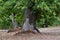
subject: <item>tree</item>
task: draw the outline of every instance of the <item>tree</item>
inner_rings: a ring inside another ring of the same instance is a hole
[[[25,9],[24,16],[24,20],[22,28],[22,31],[27,31],[31,30],[29,31],[40,33],[38,29],[36,27],[36,16],[34,12],[33,14],[33,6],[35,6],[35,1],[34,3],[35,0],[34,1],[30,0],[28,2],[27,8]]]
[[[8,33],[11,32],[20,30],[19,29],[19,28],[18,24],[14,18],[16,14],[12,13],[12,20],[11,18],[12,22],[12,26],[10,30],[8,30]]]

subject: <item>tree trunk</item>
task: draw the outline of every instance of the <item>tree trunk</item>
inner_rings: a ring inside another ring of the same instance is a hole
[[[11,17],[12,15],[12,20],[11,18],[12,22],[12,26],[10,30],[8,30],[8,34],[10,32],[18,31],[20,28],[19,29],[18,24],[14,18],[15,16],[16,15],[12,13]]]
[[[26,31],[30,30],[34,32],[39,32],[40,33],[38,29],[36,27],[36,17],[34,13],[32,11],[34,5],[35,7],[35,2],[31,0],[28,0],[28,3],[27,8],[24,13],[24,20],[22,28],[22,31]]]
[[[12,13],[12,28],[14,28],[18,27],[18,24],[14,18],[15,16],[16,15]]]
[[[36,17],[34,13],[32,13],[32,9],[31,8],[27,8],[25,11],[24,16],[24,22],[22,27],[22,31],[26,31],[30,30],[36,33],[40,33],[38,29],[36,27],[36,18],[35,20]]]

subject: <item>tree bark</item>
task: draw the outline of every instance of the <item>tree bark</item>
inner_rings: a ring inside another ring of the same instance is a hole
[[[36,27],[36,17],[34,13],[32,13],[32,9],[31,8],[27,8],[25,11],[24,16],[24,22],[22,27],[22,31],[26,31],[30,30],[36,33],[40,33],[38,29]]]
[[[24,22],[22,28],[23,31],[26,31],[31,30],[31,31],[40,33],[38,29],[36,27],[36,16],[32,11],[34,5],[35,7],[35,2],[31,0],[28,0],[28,3],[27,8],[24,13]]]
[[[15,19],[14,20],[15,14],[13,12],[11,16],[12,16],[12,20],[11,18],[12,22],[12,26],[10,30],[8,30],[8,34],[10,32],[18,31],[20,28],[19,29],[18,24]]]
[[[12,13],[12,28],[14,28],[18,27],[18,24],[14,18],[16,14]]]

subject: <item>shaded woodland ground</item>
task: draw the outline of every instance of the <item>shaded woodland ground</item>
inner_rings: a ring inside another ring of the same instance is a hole
[[[15,35],[15,32],[7,33],[7,30],[3,31],[5,30],[0,30],[0,40],[60,40],[60,27],[52,27],[50,28],[41,28],[39,29],[41,33],[42,34],[35,33],[37,34],[27,33],[26,33]]]

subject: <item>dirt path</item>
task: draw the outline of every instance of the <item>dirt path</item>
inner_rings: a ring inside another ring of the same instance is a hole
[[[53,28],[42,28],[38,29],[40,30],[42,34],[31,34],[33,33],[26,34],[28,33],[24,34],[14,35],[16,33],[12,32],[14,33],[7,33],[7,32],[3,30],[4,31],[0,30],[0,40],[60,40],[60,27],[55,27]]]

